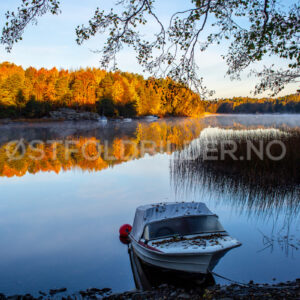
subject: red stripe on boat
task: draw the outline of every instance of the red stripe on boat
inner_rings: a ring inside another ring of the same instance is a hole
[[[154,251],[163,253],[163,251],[161,251],[156,248],[150,246],[146,244],[141,241],[139,241],[139,244],[144,247]]]

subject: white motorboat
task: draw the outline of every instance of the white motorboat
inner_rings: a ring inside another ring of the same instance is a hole
[[[123,122],[126,123],[132,122],[132,119],[130,118],[125,118],[124,117]]]
[[[212,213],[204,203],[191,202],[193,203],[171,203],[157,204],[141,206],[137,208],[133,225],[132,230],[129,236],[134,250],[137,256],[143,261],[149,264],[162,268],[173,270],[206,274],[214,267],[220,258],[230,249],[240,246],[240,242],[230,236],[224,229],[218,220],[218,216]]]
[[[104,116],[102,116],[98,118],[98,121],[103,124],[106,125],[108,121],[108,119]]]
[[[144,119],[148,122],[153,122],[159,119],[158,118],[158,117],[154,115],[148,115],[150,116],[145,116]]]

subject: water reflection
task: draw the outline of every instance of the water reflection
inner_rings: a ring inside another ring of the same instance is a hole
[[[134,285],[126,246],[118,241],[118,231],[121,224],[131,222],[136,207],[145,204],[178,200],[204,202],[218,215],[225,228],[235,237],[243,243],[243,247],[232,250],[221,259],[215,268],[215,272],[238,281],[247,282],[251,279],[258,282],[272,282],[273,277],[280,281],[293,280],[299,276],[300,251],[295,248],[300,246],[299,241],[300,224],[299,219],[299,196],[295,193],[299,187],[297,148],[291,151],[294,157],[288,167],[276,168],[258,167],[257,174],[270,174],[260,179],[249,177],[250,173],[239,164],[234,175],[228,164],[200,163],[201,167],[195,170],[190,162],[183,162],[182,168],[176,173],[174,160],[170,179],[170,158],[177,155],[176,149],[187,149],[197,142],[197,137],[208,127],[239,130],[296,127],[300,125],[300,116],[221,116],[198,120],[177,119],[148,123],[144,122],[118,123],[108,122],[107,127],[92,123],[11,124],[1,126],[0,143],[1,150],[10,142],[23,138],[27,144],[36,139],[46,141],[50,139],[68,141],[99,141],[102,146],[107,139],[109,154],[115,159],[107,161],[103,155],[97,162],[83,161],[81,154],[72,154],[67,161],[63,155],[52,161],[50,153],[42,162],[27,160],[9,161],[2,150],[0,160],[0,235],[1,239],[0,256],[0,291],[8,295],[31,293],[37,296],[38,291],[58,287],[68,287],[68,293],[91,287],[110,287],[116,292],[134,289]],[[140,153],[130,160],[117,159],[116,142],[130,140],[139,145],[143,137],[163,142],[171,139],[174,145],[168,153],[167,143],[158,155],[152,155],[151,148],[143,157]],[[256,174],[256,166],[249,166],[252,174]],[[228,283],[216,277],[217,283]]]
[[[19,126],[3,128],[2,143],[0,149],[0,176],[10,177],[17,176],[21,177],[28,173],[35,174],[39,172],[58,172],[79,169],[86,171],[100,171],[121,163],[141,158],[147,154],[152,155],[160,153],[170,153],[181,148],[199,135],[203,125],[199,122],[195,122],[186,118],[180,122],[171,119],[169,120],[151,123],[139,122],[125,123],[121,124],[114,122],[104,128],[91,123],[92,130],[87,124],[61,123],[60,127],[56,124],[35,124],[31,127],[26,128]]]

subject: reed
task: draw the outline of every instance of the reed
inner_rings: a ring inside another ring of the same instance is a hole
[[[284,210],[290,215],[294,215],[299,212],[300,196],[300,174],[299,170],[300,162],[300,129],[284,129],[232,130],[215,130],[211,128],[202,131],[200,137],[183,151],[175,153],[171,165],[171,178],[177,196],[182,197],[191,192],[196,193],[201,197],[207,198],[209,194],[215,194],[224,201],[229,201],[232,206],[244,211],[254,212],[258,214],[267,214],[279,213]],[[249,152],[249,142],[257,149],[263,144],[263,159],[252,152],[250,159],[246,159]],[[231,147],[232,143],[226,144],[227,140],[233,142],[237,146],[234,156],[239,159],[235,159],[229,155],[222,155],[222,151],[227,150]],[[214,142],[214,152],[215,160],[206,159],[208,154],[205,145],[209,142]],[[267,144],[273,143],[269,149],[272,156],[279,157],[284,146],[286,153],[280,160],[274,160],[267,155]],[[280,141],[280,144],[274,143],[274,141]]]

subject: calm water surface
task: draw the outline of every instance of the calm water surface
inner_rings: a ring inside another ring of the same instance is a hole
[[[118,231],[121,224],[133,222],[136,207],[143,204],[171,201],[204,201],[210,209],[218,215],[223,226],[231,235],[242,242],[242,246],[232,250],[221,259],[214,271],[231,279],[246,282],[253,280],[257,282],[275,282],[300,278],[300,258],[299,181],[277,197],[274,204],[269,194],[266,199],[261,195],[261,201],[269,201],[267,206],[259,205],[257,200],[249,205],[252,195],[245,195],[239,185],[232,187],[230,182],[224,181],[224,185],[220,190],[220,181],[208,173],[203,175],[211,178],[210,182],[186,184],[184,176],[174,176],[174,158],[184,146],[183,142],[188,143],[198,138],[202,131],[208,127],[228,129],[235,128],[242,130],[261,128],[274,128],[297,129],[300,125],[300,115],[255,116],[240,115],[236,116],[213,116],[200,120],[178,119],[162,120],[153,123],[141,122],[122,123],[112,122],[105,126],[93,123],[27,124],[1,125],[0,147],[0,292],[7,294],[32,293],[52,288],[67,287],[69,292],[94,287],[102,288],[109,287],[116,291],[130,290],[135,287],[126,245],[119,241]],[[96,161],[84,161],[80,155],[72,154],[68,160],[61,159],[53,160],[45,158],[41,161],[32,162],[27,157],[11,162],[5,155],[5,147],[11,142],[22,138],[26,141],[55,139],[79,141],[96,140],[107,147],[110,158],[100,158]],[[119,155],[119,146],[123,139],[131,142],[126,151],[130,151],[143,140],[159,142],[159,149],[149,149],[149,154],[135,153],[129,158],[123,159]],[[216,277],[216,283],[228,283]],[[270,190],[277,187],[270,186]]]

